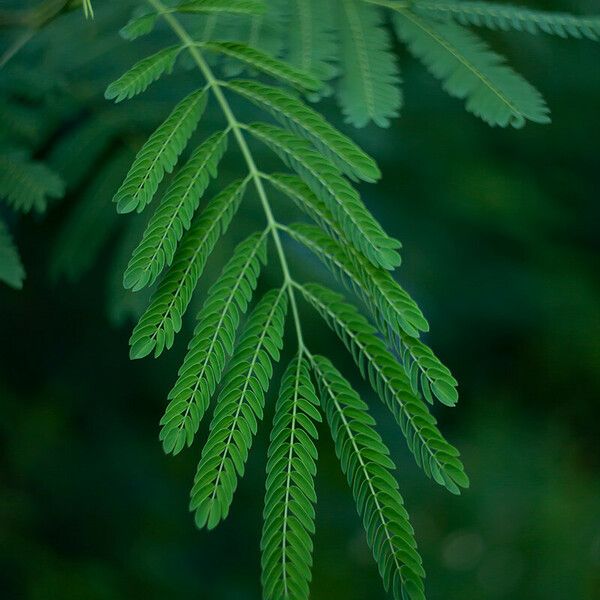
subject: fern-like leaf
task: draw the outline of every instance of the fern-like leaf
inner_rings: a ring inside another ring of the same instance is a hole
[[[124,27],[121,28],[119,32],[122,38],[131,41],[148,34],[153,31],[158,18],[158,14],[154,12],[133,16]]]
[[[124,287],[136,291],[154,282],[165,266],[171,264],[179,241],[185,231],[189,229],[194,214],[201,198],[209,184],[211,176],[216,177],[218,164],[227,149],[227,130],[214,134],[198,147],[184,167],[179,171],[166,192],[163,200],[149,222],[141,242],[135,250],[124,275]]]
[[[18,252],[15,246],[9,231],[4,221],[0,218],[0,280],[11,287],[18,289],[22,289],[25,276],[25,272]]]
[[[392,269],[400,263],[400,258],[396,250],[401,244],[387,235],[362,202],[358,193],[339,173],[332,163],[313,150],[307,142],[288,132],[267,124],[256,123],[245,127],[253,136],[265,143],[302,177],[315,194],[324,201],[349,239],[370,261],[387,269]]]
[[[314,524],[316,496],[314,482],[316,467],[317,452],[314,441],[318,435],[314,422],[321,422],[321,416],[318,409],[319,402],[314,390],[306,360],[301,356],[296,356],[290,363],[283,377],[275,412],[268,454],[265,504],[263,513],[264,523],[261,543],[262,557],[262,580],[265,599],[270,600],[309,598],[312,560],[312,538],[315,528]]]
[[[421,392],[427,401],[432,405],[434,397],[447,406],[455,406],[458,400],[458,393],[456,388],[458,383],[447,367],[444,366],[431,349],[418,339],[407,335],[393,336],[392,337],[395,341],[408,377],[409,377],[413,393]]]
[[[421,14],[432,18],[451,19],[462,25],[469,25],[504,31],[513,30],[521,31],[533,34],[543,33],[563,37],[585,38],[595,41],[600,40],[600,16],[581,16],[564,13],[558,13],[542,11],[519,6],[475,1],[429,0],[418,0],[414,5],[414,9]]]
[[[58,175],[44,164],[30,159],[26,152],[18,150],[7,149],[0,152],[0,198],[7,202],[12,208],[23,213],[27,213],[33,210],[40,213],[45,211],[49,199],[62,197],[64,193],[64,184]]]
[[[324,233],[317,227],[302,223],[296,223],[284,228],[292,237],[312,251],[332,272],[343,283],[356,293],[375,314],[380,317],[379,322],[383,321],[396,332],[404,332],[409,336],[419,336],[420,332],[428,330],[428,323],[419,308],[409,295],[392,277],[388,272],[377,268]]]
[[[238,246],[216,282],[209,290],[207,299],[197,317],[197,324],[184,361],[179,371],[177,380],[168,397],[170,401],[161,422],[162,427],[160,435],[165,452],[178,454],[186,444],[190,447],[216,387],[220,381],[226,362],[231,356],[241,315],[245,313],[257,283],[261,267],[266,261],[266,232],[253,234]]]
[[[527,119],[542,124],[550,122],[548,108],[543,98],[536,89],[507,65],[504,58],[491,50],[486,44],[471,32],[451,22],[439,22],[400,8],[393,17],[398,35],[407,45],[411,53],[421,60],[432,74],[442,81],[445,91],[451,95],[466,100],[465,108],[491,125],[523,127]]]
[[[144,357],[154,350],[155,357],[159,356],[165,348],[169,349],[173,344],[174,336],[181,328],[183,315],[186,310],[198,280],[202,273],[207,260],[221,234],[226,231],[241,202],[246,186],[246,180],[232,183],[209,203],[184,237],[175,254],[172,266],[154,294],[149,306],[134,329],[130,339],[130,356],[135,359]]]
[[[455,494],[459,493],[459,487],[468,487],[468,480],[456,449],[445,440],[436,426],[436,420],[429,412],[425,404],[412,392],[405,372],[388,351],[382,341],[375,335],[375,331],[353,306],[344,302],[341,296],[317,284],[309,284],[299,287],[306,300],[315,308],[346,345],[363,375],[395,417],[400,426],[417,463],[429,477]]]
[[[287,48],[288,52],[286,58],[289,63],[305,72],[310,73],[318,80],[322,82],[327,82],[337,75],[338,42],[333,21],[333,4],[319,0],[292,0],[289,4]]]
[[[391,590],[396,600],[425,600],[423,580],[425,575],[417,549],[413,530],[395,479],[390,471],[395,467],[389,456],[389,451],[374,428],[375,422],[368,412],[367,406],[327,358],[315,355],[312,361],[313,367],[321,392],[321,400],[331,431],[337,455],[352,490],[358,511],[362,518],[367,537],[386,589]]]
[[[146,90],[150,84],[157,80],[165,73],[171,73],[178,55],[181,51],[182,47],[178,45],[164,49],[150,56],[143,59],[137,63],[118,79],[109,85],[105,92],[105,98],[109,100],[114,100],[118,103],[126,99],[130,99]]]
[[[273,372],[272,361],[278,361],[281,348],[287,304],[287,295],[285,287],[265,294],[251,315],[236,350],[217,401],[208,439],[202,453],[191,494],[190,510],[195,511],[195,520],[198,527],[214,528],[228,513],[237,484],[237,478],[243,476],[245,464],[253,437],[256,433],[258,420],[262,420],[265,396]]]
[[[431,350],[416,337],[421,330],[427,330],[428,325],[417,305],[386,271],[376,270],[359,256],[345,248],[317,228],[306,224],[293,224],[288,227],[283,228],[288,234],[313,252],[349,290],[357,294],[371,313],[381,331],[386,335],[389,346],[398,352],[415,394],[421,392],[428,402],[432,403],[434,396],[446,406],[454,406],[458,400],[457,381]],[[318,221],[322,213],[315,211],[316,215],[311,215]]]
[[[331,159],[340,170],[353,179],[359,178],[371,182],[376,181],[380,176],[380,172],[374,160],[370,157],[349,138],[341,133],[332,126],[318,113],[294,96],[283,90],[262,84],[254,81],[236,80],[227,83],[228,88],[248,99],[258,106],[268,111],[285,126],[295,133],[303,137],[312,143],[316,149]]]
[[[265,13],[265,5],[263,1],[257,0],[193,0],[179,4],[175,8],[176,11],[182,13],[204,13],[208,14],[213,13],[219,14],[223,13],[227,13],[245,15],[259,15]]]
[[[402,101],[399,72],[394,54],[390,51],[391,43],[388,33],[384,27],[379,8],[368,4],[361,0],[341,0],[338,4],[339,21],[343,70],[339,85],[338,98],[347,121],[357,127],[363,127],[372,121],[380,127],[388,127],[391,118],[398,116]]]
[[[287,197],[292,200],[297,207],[306,214],[325,230],[335,236],[343,236],[340,232],[333,216],[323,201],[315,195],[305,182],[298,176],[285,173],[262,174],[263,176],[275,189],[281,192]]]
[[[272,77],[280,80],[292,86],[314,91],[318,90],[321,86],[321,83],[311,75],[303,72],[257,49],[241,43],[235,42],[205,42],[201,46],[212,51],[235,59]]]
[[[154,196],[166,172],[171,172],[197,125],[206,105],[206,95],[203,89],[192,93],[179,103],[167,119],[151,136],[139,151],[133,164],[127,176],[113,199],[119,213],[128,213],[136,210],[140,212],[148,205]]]

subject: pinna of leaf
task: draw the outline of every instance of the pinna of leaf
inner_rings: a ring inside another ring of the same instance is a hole
[[[304,48],[291,27],[289,61],[267,54],[256,37],[256,48],[242,41],[252,38],[241,24],[240,40],[194,39],[184,24],[186,15],[217,15],[231,11],[245,14],[256,25],[273,6],[249,1],[198,0],[167,7],[159,0],[146,0],[151,12],[129,22],[123,33],[129,40],[150,33],[158,19],[164,19],[178,43],[141,60],[107,89],[107,97],[119,101],[136,96],[174,69],[180,52],[186,52],[197,69],[199,88],[183,99],[143,146],[115,197],[118,212],[142,211],[152,202],[166,173],[175,172],[131,259],[123,280],[134,292],[161,280],[130,338],[132,359],[159,354],[171,347],[208,259],[253,187],[265,218],[265,228],[250,235],[236,247],[217,280],[208,291],[161,423],[160,438],[167,453],[177,454],[193,444],[203,416],[215,405],[191,493],[190,506],[198,526],[211,529],[226,518],[264,412],[266,399],[284,344],[286,318],[292,322],[298,348],[282,376],[270,437],[261,545],[263,597],[270,599],[309,597],[316,498],[314,480],[317,467],[317,423],[326,420],[384,585],[397,598],[424,599],[424,572],[412,527],[392,472],[395,467],[366,404],[328,358],[313,354],[307,345],[298,306],[301,299],[329,325],[354,358],[360,373],[396,420],[417,463],[430,479],[456,494],[470,485],[457,451],[443,436],[427,404],[455,405],[458,399],[456,379],[419,337],[430,327],[415,302],[390,273],[400,264],[399,242],[388,235],[369,211],[352,181],[374,182],[381,176],[375,161],[301,99],[302,93],[316,99],[325,92],[321,80],[333,78],[339,71],[326,65],[338,61],[342,75],[333,85],[348,121],[359,127],[370,121],[385,127],[401,105],[400,80],[382,10],[389,9],[397,35],[453,96],[465,99],[467,109],[492,125],[521,127],[526,121],[548,122],[548,110],[540,94],[480,40],[455,21],[480,24],[477,19],[440,17],[434,2],[416,2],[414,7],[389,0],[343,0],[317,13],[324,22],[310,21],[310,10],[297,10],[311,39],[323,40],[324,55],[316,47]],[[322,285],[295,280],[288,259],[287,241],[307,247],[364,306],[374,325],[351,303]],[[212,178],[219,184],[219,164],[233,143],[243,157],[240,177],[206,202],[202,199]],[[209,102],[215,102],[224,120],[223,129],[206,133],[183,167],[176,168]],[[272,195],[291,201],[315,224],[277,222],[271,207]],[[283,275],[280,286],[255,299],[262,269],[274,255]],[[278,123],[239,121],[229,100],[233,97],[251,103]],[[264,172],[258,165],[250,144],[262,143],[280,159],[287,172]],[[219,58],[226,67],[236,61],[247,76],[235,79],[218,76]],[[336,45],[323,29],[327,23],[341,44]]]

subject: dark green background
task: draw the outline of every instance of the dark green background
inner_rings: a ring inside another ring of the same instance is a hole
[[[427,572],[428,597],[434,600],[591,600],[600,596],[599,360],[600,318],[598,281],[600,45],[590,42],[504,34],[487,36],[544,93],[554,113],[552,126],[529,125],[522,131],[491,129],[464,112],[461,103],[444,95],[435,81],[400,49],[405,95],[403,114],[388,131],[371,127],[355,132],[342,125],[333,101],[323,103],[323,110],[376,157],[384,173],[381,184],[363,187],[364,199],[389,232],[403,241],[403,264],[396,276],[418,301],[432,325],[427,340],[460,381],[460,400],[456,409],[434,408],[445,434],[461,450],[472,487],[456,498],[428,481],[416,467],[396,426],[364,385],[362,389],[398,465],[397,478],[412,518]],[[99,166],[123,147],[135,148],[194,82],[195,72],[182,72],[148,93],[156,108],[141,107],[124,137],[112,142],[97,162],[43,218],[25,218],[14,224],[28,275],[24,291],[0,290],[0,597],[38,600],[165,598],[231,600],[260,598],[259,542],[269,408],[227,521],[214,532],[197,531],[187,510],[188,494],[200,450],[199,443],[176,458],[164,456],[158,441],[158,423],[190,332],[180,335],[173,350],[157,361],[129,362],[127,341],[132,323],[114,308],[114,268],[125,217],[114,218],[108,193],[98,227],[114,227],[88,271],[75,282],[56,275],[74,257],[56,257],[64,225]],[[20,53],[0,79],[3,94],[13,94],[18,76],[35,74],[35,88],[49,87],[32,99],[22,89],[16,94],[28,111],[29,142],[36,156],[69,171],[79,166],[86,149],[78,149],[65,163],[53,157],[53,148],[64,132],[107,108],[101,91],[120,71],[160,43],[160,36],[128,45],[115,35],[125,11],[95,2],[99,19],[92,25],[75,13],[59,19]],[[363,600],[385,597],[348,490],[338,468],[327,430],[321,428],[313,599]],[[198,289],[194,310],[237,239],[262,222],[254,196],[249,196]],[[358,386],[352,363],[313,313],[304,318],[314,347],[329,353]],[[303,278],[321,278],[324,272],[309,257],[290,245],[295,270]],[[594,12],[594,2],[552,2],[550,7]],[[208,113],[195,139],[200,139],[221,121],[216,111]],[[224,179],[239,173],[239,160],[234,151],[221,172]],[[264,284],[276,284],[279,272],[273,259]],[[276,201],[276,212],[287,220],[288,205]],[[273,159],[257,150],[262,163]]]

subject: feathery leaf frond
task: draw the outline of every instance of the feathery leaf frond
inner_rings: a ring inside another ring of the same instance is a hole
[[[311,75],[303,72],[255,48],[236,42],[204,42],[202,47],[217,53],[233,58],[274,78],[282,80],[292,86],[315,91],[321,87],[321,83]]]
[[[4,200],[12,208],[23,213],[27,213],[33,210],[40,213],[45,211],[49,199],[62,197],[64,193],[64,184],[58,175],[44,164],[30,159],[25,151],[8,149],[0,152],[0,200]]]
[[[232,257],[226,265],[216,283],[209,290],[207,299],[197,317],[197,324],[184,361],[178,373],[178,379],[167,397],[170,401],[161,422],[162,427],[160,435],[165,452],[178,454],[186,444],[190,446],[222,375],[226,362],[232,354],[236,335],[241,316],[246,311],[256,285],[262,264],[266,263],[266,232],[254,234],[237,246]]]
[[[9,231],[4,221],[0,218],[0,280],[11,287],[18,289],[22,289],[25,276],[25,272],[18,252],[15,246]]]
[[[329,161],[325,159],[306,142],[293,134],[274,126],[261,123],[254,123],[245,127],[252,135],[266,144],[288,165],[296,171],[313,191],[318,196],[324,201],[352,243],[374,264],[391,270],[400,263],[400,258],[396,250],[401,244],[387,235],[362,202],[358,193]]]
[[[360,257],[345,248],[315,227],[301,223],[296,223],[282,229],[313,252],[349,290],[357,294],[372,314],[378,326],[387,338],[389,346],[398,352],[410,382],[413,393],[417,394],[420,390],[428,402],[433,403],[433,395],[446,406],[454,406],[458,399],[457,382],[450,372],[427,346],[417,338],[420,330],[427,330],[427,323],[417,305],[387,272],[375,269]]]
[[[174,10],[181,13],[228,13],[246,15],[262,15],[265,11],[265,5],[263,1],[257,0],[191,0],[177,5]]]
[[[305,72],[312,74],[319,81],[326,82],[330,80],[337,74],[338,42],[335,30],[333,4],[316,0],[292,0],[289,7],[288,22],[287,54],[286,58],[289,63]]]
[[[143,59],[137,63],[118,79],[110,84],[105,91],[105,99],[113,100],[117,103],[126,99],[130,99],[146,90],[150,84],[157,80],[164,74],[170,74],[177,58],[182,49],[181,45],[177,45],[162,50],[150,56]]]
[[[434,397],[447,406],[455,406],[458,400],[458,393],[456,389],[458,383],[447,367],[444,366],[431,349],[418,339],[407,335],[402,335],[395,338],[398,350],[401,356],[404,367],[411,384],[411,389],[415,394],[421,391],[426,400],[432,405]]]
[[[349,138],[341,133],[328,123],[320,114],[286,91],[253,81],[235,80],[227,82],[227,87],[270,113],[283,125],[312,143],[319,152],[331,159],[340,170],[352,179],[358,178],[372,182],[378,179],[381,174],[374,160],[370,157]]]
[[[119,33],[123,39],[131,41],[148,34],[153,31],[158,18],[158,14],[154,12],[133,16],[125,26],[120,29]]]
[[[395,417],[400,426],[417,463],[429,477],[456,495],[460,492],[459,487],[468,487],[468,480],[458,456],[458,451],[445,440],[436,426],[436,420],[429,412],[425,404],[412,392],[405,372],[388,351],[382,341],[375,335],[375,331],[353,306],[344,302],[341,296],[317,284],[309,284],[298,287],[305,298],[319,313],[345,344],[352,355],[361,372]]]
[[[329,424],[337,455],[353,493],[358,512],[362,517],[368,543],[371,548],[386,590],[391,590],[396,600],[425,600],[422,579],[425,575],[417,549],[413,530],[395,479],[390,471],[395,467],[389,456],[389,451],[374,428],[375,422],[368,412],[367,406],[327,358],[320,356],[313,356],[312,364],[321,392],[321,401]]]
[[[271,432],[267,466],[266,496],[263,514],[264,522],[261,544],[262,556],[262,577],[264,596],[267,600],[275,600],[291,598],[308,598],[312,563],[312,536],[315,530],[314,524],[316,495],[314,481],[316,470],[317,451],[314,441],[318,436],[315,422],[320,422],[319,402],[314,389],[306,361],[300,354],[291,361],[283,376]]]
[[[166,120],[150,137],[138,153],[134,162],[128,174],[113,200],[117,205],[118,212],[125,213],[135,211],[140,212],[151,202],[166,171],[171,172],[197,125],[206,105],[206,95],[203,89],[192,93],[180,102]]]
[[[525,7],[477,1],[429,0],[419,0],[413,4],[413,9],[421,14],[434,18],[451,19],[462,25],[469,25],[504,31],[513,30],[534,34],[543,33],[563,37],[585,38],[595,41],[600,40],[600,16],[581,16],[564,13],[558,13],[536,10]]]
[[[432,74],[442,81],[443,87],[450,95],[466,100],[465,108],[491,125],[523,127],[527,119],[540,124],[550,122],[548,108],[543,98],[536,89],[507,65],[505,59],[491,50],[486,44],[470,31],[450,22],[439,22],[400,8],[394,15],[394,22],[398,36],[406,43],[411,53],[421,60]]]
[[[277,190],[293,201],[295,205],[317,223],[321,227],[332,235],[343,237],[343,233],[340,232],[333,216],[323,201],[317,197],[304,181],[298,176],[285,173],[274,173],[270,174],[263,174],[264,178]]]
[[[130,339],[130,356],[135,359],[144,357],[154,350],[154,356],[158,357],[165,348],[169,349],[173,343],[175,333],[180,331],[183,317],[199,278],[203,272],[206,262],[221,234],[226,231],[241,202],[246,186],[247,180],[232,183],[209,203],[184,237],[175,254],[173,264],[153,296],[149,306],[134,329]]]
[[[259,422],[263,416],[264,399],[273,372],[272,361],[278,361],[282,342],[287,303],[286,288],[272,290],[263,297],[251,315],[237,347],[231,364],[225,376],[223,387],[218,397],[208,439],[203,449],[191,495],[190,510],[195,511],[196,526],[211,529],[227,516],[237,484],[237,478],[243,476],[247,456]]]
[[[216,177],[218,164],[226,150],[228,130],[214,134],[198,147],[184,167],[179,171],[167,190],[161,203],[149,222],[142,240],[135,250],[124,275],[124,287],[136,291],[154,282],[165,266],[171,264],[179,241],[185,231],[189,229],[194,214],[201,198],[209,184],[211,177]]]
[[[404,332],[409,336],[419,336],[420,332],[428,330],[428,324],[419,308],[408,294],[392,277],[388,272],[377,268],[324,233],[318,228],[309,224],[296,223],[284,228],[293,238],[309,249],[352,291],[356,293],[375,314],[379,323],[384,322],[395,332]]]
[[[391,45],[388,32],[384,27],[379,8],[368,4],[361,0],[339,0],[338,6],[341,47],[342,74],[339,84],[338,98],[347,121],[357,127],[363,127],[371,121],[381,127],[388,127],[391,118],[398,116],[402,101],[399,71],[394,54],[390,51]]]

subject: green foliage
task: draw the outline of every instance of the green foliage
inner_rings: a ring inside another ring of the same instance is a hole
[[[394,467],[387,448],[374,428],[375,422],[369,414],[366,405],[326,357],[314,356],[312,362],[321,391],[321,400],[331,431],[337,454],[354,496],[358,512],[362,516],[368,543],[372,550],[386,589],[391,589],[395,598],[416,600],[425,598],[422,579],[425,575],[414,537],[414,533],[398,489],[398,484],[390,472]]]
[[[173,47],[164,49],[151,56],[144,59],[135,64],[132,68],[116,81],[109,85],[105,93],[105,97],[110,100],[114,99],[116,103],[131,98],[145,91],[151,83],[159,79],[163,74],[172,72],[177,57],[181,50],[180,46]]]
[[[64,185],[59,176],[42,163],[31,160],[25,151],[10,149],[3,149],[0,155],[0,199],[4,201],[15,210],[26,213],[33,210],[39,213],[44,212],[50,199],[63,197]]]
[[[140,212],[150,203],[165,173],[171,173],[180,155],[196,127],[206,105],[206,96],[203,90],[192,93],[178,104],[168,118],[153,134],[139,152],[125,180],[115,195],[113,200],[117,205],[117,210],[121,213],[127,213],[136,210]]]
[[[175,7],[176,11],[182,13],[228,13],[254,15],[263,13],[265,8],[264,3],[259,0],[193,0],[189,2],[182,2]]]
[[[394,21],[398,35],[408,46],[409,50],[420,59],[434,76],[442,81],[445,90],[451,95],[466,100],[465,108],[491,125],[523,127],[527,119],[539,123],[549,123],[548,109],[542,97],[537,90],[505,64],[505,59],[488,48],[486,44],[469,31],[451,23],[440,23],[406,10],[399,10],[395,16]]]
[[[264,523],[261,543],[262,555],[262,581],[265,598],[272,599],[295,597],[308,598],[312,561],[312,536],[316,530],[314,525],[316,496],[314,481],[316,470],[317,451],[314,441],[319,437],[314,422],[320,422],[319,403],[311,379],[307,362],[300,354],[291,361],[283,376],[275,412],[268,455],[265,505],[263,513]]]
[[[347,121],[357,127],[363,127],[371,121],[381,127],[388,127],[391,118],[398,116],[402,100],[399,72],[394,55],[390,51],[391,44],[388,32],[383,26],[382,18],[378,7],[366,3],[362,0],[341,0],[338,4],[341,50],[342,74],[339,84],[338,98]]]
[[[134,252],[124,276],[124,286],[135,291],[153,283],[166,265],[171,265],[178,243],[184,232],[190,228],[192,219],[202,196],[209,184],[211,176],[216,178],[218,164],[227,148],[227,131],[214,133],[210,138],[200,145],[186,164],[172,181],[159,207],[151,218],[142,240]]]
[[[246,187],[246,180],[233,183],[211,201],[184,237],[175,254],[171,268],[154,293],[149,306],[133,331],[130,340],[130,354],[132,358],[141,358],[154,351],[155,357],[159,356],[165,348],[169,349],[173,344],[175,334],[181,330],[183,316],[189,304],[192,294],[203,271],[207,260],[219,238],[228,228],[235,213],[239,207]]]
[[[278,361],[283,341],[283,333],[287,302],[286,290],[282,288],[267,293],[260,301],[250,317],[238,344],[230,366],[224,378],[223,387],[219,395],[208,438],[203,450],[191,495],[190,509],[195,511],[196,525],[212,529],[227,516],[237,484],[237,476],[243,476],[244,467],[253,438],[257,431],[258,421],[262,420],[265,396],[273,373],[272,361]]]
[[[444,439],[436,426],[436,420],[429,412],[425,404],[412,393],[404,371],[377,336],[375,331],[353,306],[345,303],[342,297],[316,284],[307,284],[298,288],[306,299],[318,312],[343,341],[353,357],[362,374],[371,384],[373,388],[395,417],[403,432],[418,465],[422,467],[426,474],[455,494],[459,494],[459,487],[468,487],[468,480],[458,456],[459,452]]]
[[[561,37],[587,38],[597,42],[600,38],[600,16],[588,17],[577,16],[565,13],[553,13],[521,7],[487,2],[480,2],[440,0],[418,0],[414,6],[415,10],[427,16],[444,19],[451,19],[462,25],[470,25],[505,31],[512,30],[521,31],[533,34],[544,33]]]
[[[246,98],[261,108],[265,109],[284,125],[313,144],[317,150],[326,156],[346,175],[354,180],[361,179],[372,182],[380,178],[380,172],[374,160],[370,157],[349,138],[341,133],[329,124],[320,114],[308,106],[296,97],[278,88],[264,85],[258,82],[239,80],[234,80],[227,83],[228,88]]]
[[[396,250],[401,244],[387,235],[362,202],[357,192],[339,173],[336,167],[327,159],[312,149],[310,145],[293,134],[268,124],[257,123],[245,126],[253,136],[264,142],[276,152],[285,163],[292,167],[309,186],[326,204],[353,245],[366,255],[370,261],[391,270],[400,263],[400,258]]]
[[[338,42],[335,32],[333,3],[325,2],[318,0],[293,0],[289,3],[288,16],[287,39],[287,49],[286,60],[291,64],[304,72],[312,74],[316,79],[322,82],[329,82],[338,72],[336,64],[338,53]],[[330,93],[329,87],[320,91]]]
[[[188,351],[178,374],[178,378],[168,397],[170,402],[161,421],[162,429],[160,435],[165,451],[177,454],[186,445],[191,445],[200,423],[224,371],[225,365],[233,352],[236,333],[241,317],[246,311],[256,285],[262,264],[266,262],[266,233],[254,234],[239,245],[217,281],[210,289],[203,307],[196,319],[198,323],[188,347]]]
[[[272,77],[279,79],[287,84],[308,90],[318,90],[320,86],[320,82],[310,75],[292,67],[286,63],[278,60],[256,49],[246,45],[234,42],[204,42],[203,47],[214,52],[233,58],[246,64]]]
[[[159,0],[147,0],[120,32],[127,41],[154,34],[141,45],[153,51],[106,87],[106,99],[133,102],[120,121],[113,107],[95,121],[81,118],[52,154],[51,166],[62,165],[91,139],[95,156],[68,170],[68,189],[76,189],[91,169],[95,178],[62,232],[54,269],[75,278],[86,269],[119,226],[102,201],[113,195],[115,174],[124,171],[124,154],[113,153],[114,142],[140,148],[114,199],[118,213],[143,212],[166,179],[161,201],[152,214],[129,223],[117,246],[116,261],[123,260],[123,248],[132,247],[113,315],[118,320],[146,305],[130,337],[130,358],[157,357],[173,345],[207,262],[230,227],[237,230],[235,216],[244,198],[261,206],[265,228],[240,242],[205,296],[162,419],[159,437],[166,453],[177,454],[194,443],[203,417],[214,404],[208,437],[202,451],[189,503],[198,527],[215,528],[228,514],[263,413],[274,370],[283,348],[287,309],[298,347],[282,378],[270,436],[261,545],[263,597],[308,599],[315,528],[317,429],[322,407],[384,585],[396,599],[424,599],[424,573],[409,519],[392,473],[394,466],[363,401],[327,358],[313,355],[298,301],[303,299],[318,312],[350,352],[362,376],[394,416],[415,459],[426,475],[455,494],[470,484],[456,449],[446,441],[426,403],[457,404],[457,382],[420,336],[430,328],[421,310],[391,272],[400,265],[400,242],[389,236],[365,205],[354,182],[375,182],[382,176],[375,160],[307,103],[334,93],[348,124],[388,126],[402,106],[401,78],[392,33],[439,79],[448,94],[464,99],[468,110],[491,125],[521,127],[527,120],[548,123],[548,110],[540,94],[463,25],[596,37],[595,21],[472,2],[341,0],[335,2],[267,0],[198,0],[164,4]],[[19,165],[0,170],[0,194],[16,209],[44,208],[47,198],[60,193],[58,181],[48,168],[30,159],[33,152],[8,156]],[[289,238],[320,259],[335,278],[359,299],[373,324],[337,293],[316,283],[299,283],[288,260]],[[0,223],[0,278],[16,287],[22,283],[23,271],[6,227]],[[143,129],[155,132],[141,145],[122,123],[157,113],[156,95],[179,102],[162,124],[145,121]],[[281,270],[281,282],[251,307],[270,247]],[[316,224],[282,224],[271,207],[272,195],[281,198],[283,215],[289,199]],[[253,146],[259,142],[274,152],[289,170],[282,173],[266,172]],[[193,91],[180,100],[177,86],[162,96],[154,82],[168,75],[193,84]],[[236,115],[238,100],[278,123],[247,122]],[[217,189],[203,209],[199,207],[209,186]],[[187,149],[202,119],[201,140]],[[228,145],[235,144],[238,153],[226,165]],[[166,36],[175,35],[175,45],[166,44]]]

